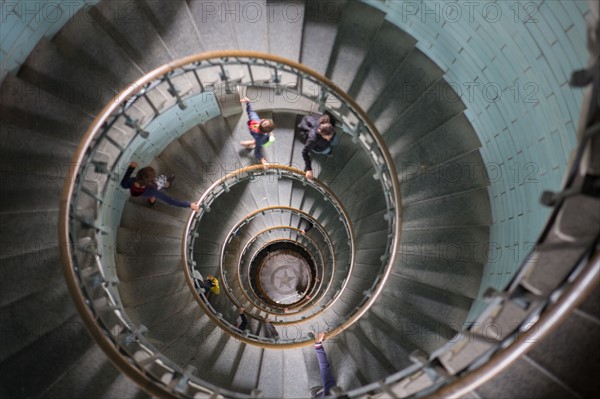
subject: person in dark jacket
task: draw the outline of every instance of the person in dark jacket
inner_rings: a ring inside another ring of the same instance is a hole
[[[254,153],[256,160],[266,168],[268,168],[268,163],[261,150],[269,141],[271,137],[270,133],[274,130],[274,124],[272,120],[268,119],[261,119],[253,109],[250,101],[246,96],[239,101],[247,104],[246,109],[249,119],[247,123],[249,132],[253,139],[240,142],[241,145],[249,149],[254,149]]]
[[[140,169],[136,175],[132,176],[133,172],[138,166],[136,162],[131,162],[120,183],[121,187],[125,189],[129,189],[132,196],[136,197],[140,196],[148,199],[148,203],[152,206],[159,199],[170,205],[180,207],[189,208],[198,212],[199,206],[195,203],[173,199],[160,190],[163,188],[168,188],[174,177],[167,179],[157,179],[155,170],[151,167],[147,167]]]
[[[220,291],[220,289],[218,279],[211,275],[208,275],[205,280],[200,283],[201,288],[203,288],[205,293],[208,295],[209,292],[211,292],[215,294],[215,295],[219,295]]]
[[[239,317],[241,321],[239,325],[238,324],[238,329],[242,331],[242,332],[246,329],[248,325],[248,321],[246,316],[245,313],[245,308],[241,307],[239,311]]]
[[[335,128],[337,122],[332,114],[325,110],[324,114],[310,114],[303,117],[297,127],[300,134],[301,139],[303,143],[308,139],[308,135],[311,130],[317,127],[322,123],[330,123]]]
[[[311,114],[303,117],[299,124],[297,126],[300,136],[302,142],[305,143],[308,138],[308,135],[311,130],[319,125],[319,120],[325,115],[315,114]]]
[[[305,234],[309,231],[314,227],[314,224],[310,221],[304,218],[301,218],[301,224],[303,224],[306,226],[302,229],[300,229],[300,233],[303,234]]]
[[[332,143],[336,135],[333,125],[327,122],[323,123],[323,121],[329,117],[323,116],[320,120],[319,125],[314,127],[309,131],[307,140],[302,151],[302,155],[305,163],[305,170],[307,180],[312,180],[314,177],[310,155],[311,152],[326,155],[332,153]]]
[[[268,318],[264,320],[265,332],[265,336],[268,338],[274,339],[276,341],[280,340],[279,339],[279,334],[276,328]]]

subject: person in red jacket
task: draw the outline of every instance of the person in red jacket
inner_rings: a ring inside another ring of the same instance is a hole
[[[253,109],[250,101],[246,96],[239,101],[247,104],[246,108],[249,119],[247,123],[249,132],[254,139],[240,142],[241,145],[249,149],[254,149],[254,153],[256,160],[262,164],[266,168],[269,166],[267,161],[263,155],[261,150],[263,146],[269,142],[270,138],[270,134],[274,129],[274,124],[272,120],[268,119],[261,119]]]
[[[138,166],[136,162],[131,162],[120,184],[122,188],[129,189],[132,196],[136,197],[140,196],[147,199],[150,206],[156,204],[157,198],[165,202],[170,205],[179,207],[190,208],[194,211],[200,210],[198,204],[186,201],[182,201],[172,198],[161,191],[162,188],[168,188],[174,177],[157,179],[155,170],[151,167],[146,167],[139,170],[135,177],[131,175]]]

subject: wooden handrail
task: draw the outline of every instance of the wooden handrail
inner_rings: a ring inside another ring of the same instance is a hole
[[[243,288],[242,289],[242,293],[246,300],[259,309],[273,315],[291,316],[306,310],[306,307],[296,312],[291,312],[286,314],[274,313],[258,305],[248,296]],[[249,242],[253,241],[258,236],[273,230],[281,230],[285,229],[299,233],[300,229],[288,226],[273,226],[257,233]],[[225,244],[224,245],[221,254],[220,264],[221,276],[222,281],[226,284],[226,279],[222,268],[223,263]],[[226,292],[231,301],[237,306],[236,300],[226,289]],[[262,320],[263,319],[250,313],[247,313],[247,315],[258,320]],[[242,286],[242,283],[240,273],[237,273],[238,284]],[[318,246],[310,237],[306,237],[312,241],[313,245]],[[335,267],[335,263],[333,263],[332,275],[334,273]],[[278,207],[268,207],[271,209],[281,209]],[[274,324],[285,324],[282,322],[274,322]],[[330,283],[325,291],[325,292],[329,289]],[[296,323],[303,320],[297,320]],[[320,284],[322,284],[322,276]],[[301,213],[303,211],[297,210]]]
[[[269,54],[251,51],[217,51],[192,55],[161,66],[146,74],[119,93],[113,102],[107,104],[97,115],[80,141],[71,161],[71,165],[76,165],[77,172],[81,169],[87,150],[96,138],[97,133],[112,114],[129,99],[149,83],[177,69],[193,63],[199,63],[210,59],[244,57],[261,59],[287,65],[317,80],[327,87],[353,109],[361,118],[380,151],[391,178],[392,193],[394,201],[393,208],[394,225],[388,259],[377,287],[361,309],[342,324],[334,333],[339,333],[355,322],[375,303],[390,275],[399,245],[401,232],[401,199],[399,183],[393,161],[381,136],[367,115],[352,98],[330,80],[318,73],[297,62]],[[70,233],[70,212],[72,208],[72,198],[76,182],[75,174],[67,177],[61,196],[58,229],[62,263],[68,287],[77,309],[88,326],[95,325],[97,321],[83,298],[75,271],[71,248],[73,238]],[[122,355],[105,334],[94,334],[95,339],[119,369],[126,374],[151,395],[166,397],[174,395],[165,388],[152,383],[142,371],[130,363],[126,357]],[[284,345],[262,343],[258,345],[267,348],[282,348]],[[312,344],[308,343],[285,344],[285,348],[299,347]],[[248,340],[244,337],[236,334],[236,338],[247,343],[258,344]],[[185,273],[188,286],[193,287],[190,274]],[[204,307],[196,291],[192,290],[197,301]],[[216,317],[205,309],[210,319],[217,322]]]

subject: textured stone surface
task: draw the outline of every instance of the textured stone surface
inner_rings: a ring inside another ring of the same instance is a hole
[[[62,80],[92,76],[113,91],[121,88],[151,68],[190,51],[230,48],[263,50],[295,57],[301,46],[300,61],[325,73],[327,69],[363,100],[390,145],[396,162],[443,164],[456,160],[467,161],[518,162],[519,169],[530,161],[539,166],[539,185],[516,184],[509,168],[492,185],[494,238],[506,244],[539,233],[527,221],[540,219],[536,200],[540,186],[557,182],[573,142],[571,137],[580,99],[563,84],[581,55],[583,2],[538,2],[539,25],[514,24],[511,31],[479,19],[470,32],[464,24],[448,24],[429,29],[414,15],[405,27],[420,40],[415,50],[401,58],[415,42],[405,34],[395,43],[391,22],[398,14],[390,11],[382,29],[371,29],[368,35],[347,26],[356,15],[344,15],[345,2],[335,2],[331,11],[315,1],[306,2],[304,21],[295,23],[292,34],[279,33],[285,25],[280,18],[273,24],[232,23],[236,15],[207,12],[207,5],[234,8],[244,4],[233,2],[145,2],[136,3],[114,15],[116,2],[103,2],[96,13],[70,22],[53,41],[54,49],[41,46],[20,79],[11,75],[4,81],[1,110],[3,125],[2,158],[41,163],[67,159],[92,117],[32,86],[50,87],[34,70],[49,67],[41,73]],[[348,390],[385,376],[406,361],[406,354],[417,348],[431,352],[455,333],[448,323],[461,321],[476,290],[485,256],[480,249],[488,242],[490,213],[484,204],[486,179],[420,185],[421,169],[402,185],[407,205],[403,243],[419,245],[417,253],[405,246],[406,264],[397,264],[395,278],[372,311],[371,323],[341,339],[326,344],[339,385]],[[20,204],[2,208],[2,289],[2,323],[3,393],[9,396],[65,396],[146,397],[122,375],[118,375],[89,339],[74,340],[66,325],[76,319],[66,287],[60,281],[56,247],[56,213],[59,188],[44,183],[36,190],[19,189],[19,177],[6,179],[2,175],[2,204],[16,200]],[[258,386],[266,397],[304,395],[316,379],[313,348],[290,351],[263,350],[237,343],[200,313],[183,279],[179,263],[181,237],[177,226],[190,212],[160,205],[150,210],[131,201],[122,222],[117,260],[123,267],[121,287],[130,317],[151,327],[150,337],[181,365],[194,364],[214,384],[230,384],[244,393]],[[359,241],[360,272],[348,286],[351,291],[330,313],[311,321],[322,327],[337,320],[335,313],[350,310],[378,266],[383,237],[382,198],[368,193],[379,185],[347,135],[332,159],[316,159],[324,180],[347,200]],[[598,388],[581,382],[578,364],[557,361],[574,353],[597,364],[590,348],[597,326],[596,305],[585,305],[590,316],[580,316],[567,333],[558,333],[548,343],[570,351],[554,359],[541,349],[516,366],[512,376],[504,376],[479,391],[482,397],[570,397],[574,391],[590,397]],[[207,184],[241,164],[254,162],[251,154],[240,151],[237,141],[248,138],[243,113],[214,119],[180,140],[152,165],[177,172],[180,178],[172,192],[178,196],[197,195]],[[213,209],[209,226],[202,232],[207,244],[217,244],[228,229],[222,221],[238,219],[265,202],[281,200],[320,216],[338,247],[344,235],[333,214],[298,182],[281,189],[267,184],[234,193]],[[529,104],[499,102],[437,101],[450,85],[440,79],[445,71],[446,81],[514,82],[516,78],[539,84],[542,113]],[[376,49],[386,59],[381,40],[389,41],[397,58],[391,65],[381,65],[381,74],[392,78],[377,101],[373,92],[384,89],[363,59]],[[268,150],[269,159],[297,162],[301,144],[287,136]],[[284,134],[292,134],[292,116],[274,114]],[[213,303],[222,305],[226,319],[236,315],[223,294]],[[64,57],[77,73],[60,70],[59,64],[45,61]],[[208,174],[200,189],[190,189],[198,177],[197,168]],[[579,333],[584,337],[580,348],[571,348],[571,337]],[[380,12],[353,1],[350,6],[382,16]],[[403,91],[410,82],[421,85],[411,96]],[[35,249],[22,244],[34,240],[50,244]],[[283,223],[282,218],[271,215],[260,223]],[[392,351],[403,353],[402,359],[380,358]],[[438,83],[429,97],[423,92],[434,82]],[[26,289],[14,289],[30,278],[34,279]],[[48,189],[47,206],[38,199]],[[379,337],[355,349],[372,334]],[[16,253],[4,244],[20,244]],[[517,217],[532,210],[531,219]],[[24,90],[15,96],[14,83]],[[16,272],[21,260],[29,265]],[[388,2],[392,11],[401,2]],[[345,31],[338,35],[336,28],[341,23]],[[134,251],[127,252],[133,243],[141,253]],[[549,373],[565,379],[560,384]],[[103,107],[104,99],[90,109]],[[274,151],[288,151],[280,158]],[[173,99],[160,92],[163,101]],[[543,133],[531,133],[532,125]],[[214,261],[218,251],[206,257]]]

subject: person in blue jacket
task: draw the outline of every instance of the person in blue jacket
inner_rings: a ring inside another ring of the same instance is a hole
[[[181,201],[170,197],[160,190],[162,188],[168,188],[173,178],[167,179],[158,186],[155,171],[152,167],[146,167],[139,170],[135,177],[131,175],[138,166],[136,162],[131,162],[122,179],[120,184],[122,188],[130,190],[131,195],[135,197],[140,196],[148,200],[149,205],[153,206],[156,202],[159,199],[170,205],[178,207],[191,208],[194,212],[199,210],[198,204],[185,201]]]
[[[324,397],[330,395],[332,388],[336,386],[336,382],[334,377],[324,348],[323,347],[323,342],[325,338],[325,332],[320,332],[315,337],[315,349],[319,365],[321,380],[323,385],[321,386],[310,388],[311,397]]]
[[[254,149],[254,153],[256,160],[262,164],[266,169],[269,166],[267,161],[263,155],[261,150],[263,146],[269,142],[270,134],[274,129],[274,124],[272,120],[268,119],[261,119],[253,109],[250,101],[246,96],[239,101],[247,104],[246,108],[249,119],[247,123],[249,129],[249,133],[254,139],[240,142],[241,145],[249,149]]]

